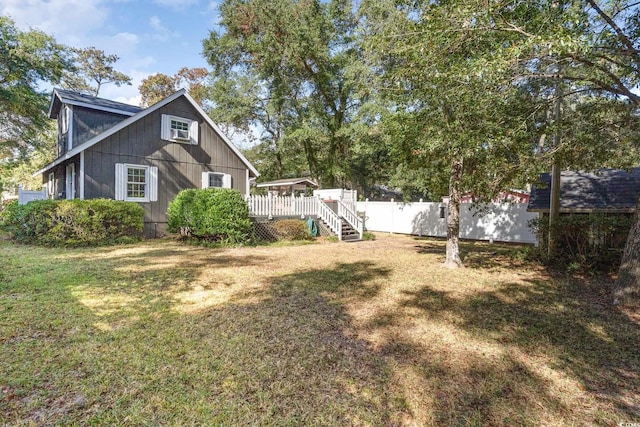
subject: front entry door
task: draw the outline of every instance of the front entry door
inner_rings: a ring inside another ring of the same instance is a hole
[[[75,198],[75,164],[72,163],[66,166],[66,199],[70,200]]]

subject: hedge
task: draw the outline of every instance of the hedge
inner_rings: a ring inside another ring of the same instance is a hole
[[[540,244],[537,250],[539,258],[546,263],[565,268],[572,271],[608,271],[619,267],[626,240],[633,221],[632,216],[616,214],[611,215],[599,214],[581,214],[563,215],[557,218],[554,227],[556,234],[556,250],[553,258],[548,259],[546,252],[549,229],[549,220],[547,216],[530,221],[529,225],[538,236]]]
[[[238,244],[247,242],[250,238],[252,229],[249,217],[248,206],[241,194],[236,190],[230,189],[211,188],[207,189],[192,189],[182,190],[168,206],[168,229],[172,232],[179,232],[183,237],[196,239],[201,241],[226,244]]]
[[[3,214],[3,227],[12,233],[13,238],[19,242],[50,246],[96,246],[137,241],[142,239],[144,211],[142,207],[135,203],[103,199],[77,200],[45,200],[33,201],[23,205],[12,203],[5,210]]]

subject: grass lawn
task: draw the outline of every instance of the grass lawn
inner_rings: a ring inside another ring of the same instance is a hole
[[[0,241],[0,425],[82,424],[113,425],[293,425],[560,426],[615,425],[621,422],[640,422],[640,313],[612,308],[607,284],[552,276],[536,265],[513,257],[513,246],[463,243],[467,268],[456,271],[442,269],[444,242],[406,236],[378,234],[375,241],[270,247],[215,249],[187,246],[167,240],[101,249],[52,249],[13,245],[6,240]]]

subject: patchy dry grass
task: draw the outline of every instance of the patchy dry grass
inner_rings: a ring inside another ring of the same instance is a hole
[[[551,277],[538,266],[511,257],[513,247],[465,243],[467,269],[456,271],[442,269],[444,242],[378,233],[376,241],[256,248],[214,249],[180,245],[171,241],[153,241],[114,248],[71,250],[33,248],[0,242],[0,345],[0,424],[201,425],[568,425],[615,425],[620,422],[640,422],[640,326],[637,312],[624,312],[610,306],[607,284]]]

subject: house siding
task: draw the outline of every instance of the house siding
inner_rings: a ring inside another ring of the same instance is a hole
[[[62,115],[59,114],[57,118],[57,155],[58,157],[66,153],[67,149],[67,143],[69,132],[62,133],[63,126],[62,125]]]
[[[128,116],[76,106],[73,106],[73,121],[72,128],[73,138],[72,143],[74,148],[117,124],[127,118]]]
[[[42,174],[42,179],[43,185],[48,184],[49,173],[53,172],[55,175],[55,180],[54,199],[66,199],[66,166],[71,163],[75,164],[75,198],[80,198],[80,163],[79,156],[75,156],[72,158],[54,167],[45,173]]]
[[[215,131],[199,115],[185,97],[181,97],[112,135],[85,151],[84,158],[85,184],[85,198],[115,198],[115,163],[127,163],[158,167],[158,198],[157,202],[139,203],[145,208],[145,230],[147,235],[155,235],[156,225],[163,230],[167,223],[166,212],[168,204],[180,190],[188,188],[200,188],[202,173],[206,171],[226,173],[232,175],[232,187],[244,194],[246,193],[246,173],[247,167]],[[179,144],[161,139],[161,114],[170,114],[199,122],[199,138],[198,145]]]

